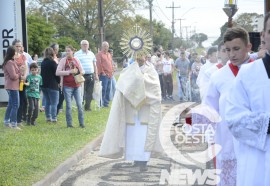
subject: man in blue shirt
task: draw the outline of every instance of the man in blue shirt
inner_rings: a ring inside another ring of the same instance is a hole
[[[92,95],[94,86],[95,80],[98,80],[97,70],[96,63],[96,58],[93,52],[89,51],[89,42],[86,40],[82,40],[81,43],[81,49],[73,55],[76,57],[80,60],[82,66],[85,71],[84,78],[85,78],[84,87],[84,99],[85,106],[84,104],[85,111],[91,111],[91,107],[90,107],[92,99]]]

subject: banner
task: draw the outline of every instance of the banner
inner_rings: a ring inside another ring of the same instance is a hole
[[[12,43],[13,39],[18,39],[22,41],[25,49],[27,52],[27,47],[26,26],[25,1],[25,0],[0,0],[0,18],[1,16],[0,23],[0,66],[1,64],[0,73],[0,102],[8,102],[8,95],[5,89],[4,88],[4,75],[2,69],[2,65],[5,54],[7,49]]]

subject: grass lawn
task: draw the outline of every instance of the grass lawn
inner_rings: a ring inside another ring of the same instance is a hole
[[[45,112],[39,113],[39,117],[37,121],[38,125],[36,126],[28,126],[22,127],[22,131],[6,128],[3,125],[3,121],[5,110],[5,108],[0,108],[0,116],[1,120],[0,131],[0,185],[8,185],[12,186],[21,185],[31,185],[45,177],[45,175],[51,171],[77,151],[83,147],[102,132],[103,132],[106,124],[109,113],[109,108],[103,108],[99,111],[85,112],[85,124],[86,128],[80,128],[78,122],[76,109],[73,109],[73,118],[74,128],[66,128],[65,114],[64,112],[60,113],[57,124],[50,124],[45,122]]]

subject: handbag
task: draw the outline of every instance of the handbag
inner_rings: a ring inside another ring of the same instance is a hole
[[[78,75],[74,75],[74,77],[76,84],[80,84],[84,82],[85,80],[85,79],[82,74],[76,74]]]

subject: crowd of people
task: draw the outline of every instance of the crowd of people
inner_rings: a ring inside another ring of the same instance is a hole
[[[89,49],[89,44],[87,40],[81,40],[81,49],[76,52],[72,46],[65,46],[66,56],[61,59],[57,58],[59,45],[55,44],[45,49],[40,74],[36,62],[30,58],[23,50],[21,41],[15,40],[7,50],[3,65],[5,80],[5,87],[9,96],[8,106],[5,113],[4,126],[19,130],[23,120],[29,125],[36,125],[39,107],[40,89],[43,93],[46,122],[57,122],[57,116],[64,100],[66,101],[66,123],[69,128],[73,128],[72,111],[72,101],[74,97],[78,110],[78,118],[80,127],[85,128],[84,111],[91,111],[91,104],[94,85],[97,80],[102,81],[102,97],[101,102],[103,107],[108,107],[113,94],[114,99],[99,154],[104,157],[119,158],[125,153],[125,159],[134,161],[134,166],[139,166],[142,171],[147,171],[146,165],[152,151],[161,151],[158,137],[158,133],[161,116],[161,100],[173,100],[173,75],[176,70],[179,101],[193,101],[209,107],[219,114],[222,120],[215,125],[215,143],[221,145],[221,151],[217,154],[215,168],[221,170],[219,185],[265,185],[270,185],[270,167],[268,163],[270,145],[269,130],[270,109],[269,105],[270,75],[270,12],[265,16],[264,27],[261,38],[261,50],[257,53],[251,53],[251,46],[247,31],[240,27],[228,28],[223,36],[223,41],[216,47],[209,47],[206,56],[200,56],[197,52],[190,53],[181,47],[178,52],[178,57],[174,62],[169,51],[164,52],[161,46],[154,48],[154,55],[137,55],[135,60],[128,65],[121,73],[117,85],[114,76],[115,66],[112,59],[112,49],[109,53],[109,42],[103,42],[101,50],[95,56]],[[201,123],[192,117],[192,124]],[[81,94],[83,81],[83,94]],[[110,90],[115,90],[115,94]]]
[[[30,55],[23,51],[22,41],[16,39],[8,49],[4,60],[3,67],[5,82],[5,88],[8,92],[9,98],[4,120],[5,127],[21,130],[20,126],[24,126],[23,121],[28,125],[37,125],[36,121],[39,111],[39,101],[42,93],[42,108],[45,112],[46,122],[56,123],[58,114],[63,105],[64,99],[66,103],[66,123],[68,128],[73,128],[72,111],[72,101],[74,97],[78,111],[78,117],[80,128],[85,128],[84,117],[84,111],[91,111],[91,105],[92,97],[95,81],[102,81],[102,98],[99,104],[103,107],[108,107],[109,102],[114,94],[115,88],[115,80],[113,76],[116,69],[112,59],[112,49],[109,53],[109,46],[108,42],[103,42],[101,51],[96,55],[89,50],[89,43],[86,39],[81,41],[81,49],[77,53],[71,45],[65,47],[65,57],[58,58],[59,45],[55,43],[44,50],[44,56],[39,69],[37,55],[33,55],[33,60]]]

